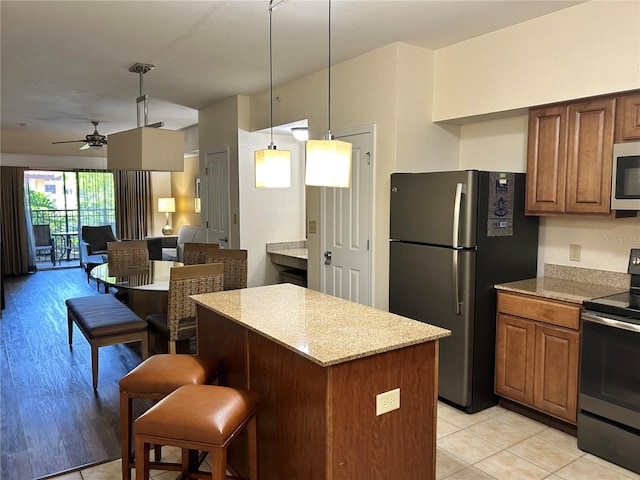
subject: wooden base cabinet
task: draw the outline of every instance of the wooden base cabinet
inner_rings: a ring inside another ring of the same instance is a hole
[[[577,412],[579,346],[580,337],[579,326],[581,306],[547,300],[529,296],[502,292],[498,292],[495,391],[499,395],[575,425]]]

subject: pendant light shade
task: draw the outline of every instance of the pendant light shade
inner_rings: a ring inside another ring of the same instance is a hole
[[[340,187],[347,188],[350,186],[351,172],[352,145],[346,142],[335,140],[308,140],[306,147],[306,165],[305,184],[312,186]]]
[[[255,173],[255,188],[287,188],[291,186],[291,164],[289,151],[280,150],[270,149],[259,150],[254,153]]]
[[[277,150],[273,142],[273,105],[272,54],[272,20],[273,0],[270,0],[268,9],[269,17],[269,73],[270,95],[270,128],[271,142],[267,149],[259,150],[254,152],[255,176],[255,188],[287,188],[291,186],[291,169],[290,152],[285,150]]]
[[[137,128],[109,135],[109,140],[107,156],[107,169],[112,170],[167,171],[184,171],[184,133],[180,131],[165,130],[156,127],[163,126],[163,121],[148,126],[148,96],[143,93],[143,75],[155,67],[151,64],[137,63],[129,68],[129,72],[139,74],[140,96],[136,99],[137,105]]]
[[[350,188],[351,178],[352,148],[350,143],[335,140],[331,132],[331,0],[328,0],[328,106],[328,132],[325,140],[309,140],[306,144],[306,161],[305,184],[311,186],[339,187]]]

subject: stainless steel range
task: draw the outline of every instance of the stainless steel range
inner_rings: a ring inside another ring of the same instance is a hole
[[[631,249],[628,271],[631,276],[631,286],[629,291],[595,299],[584,302],[585,311],[582,315],[583,326],[580,371],[579,411],[577,425],[578,448],[610,461],[640,474],[640,249]]]

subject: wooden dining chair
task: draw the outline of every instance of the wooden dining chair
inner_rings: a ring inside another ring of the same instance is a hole
[[[194,301],[189,298],[191,295],[214,292],[223,290],[225,278],[224,271],[224,265],[220,263],[208,263],[204,264],[175,267],[171,269],[168,293],[167,312],[148,315],[146,319],[151,332],[158,334],[160,338],[168,342],[168,353],[176,353],[176,342],[196,336],[196,307]]]
[[[219,244],[215,243],[205,243],[185,242],[183,248],[183,264],[186,265],[202,264],[206,263],[207,251],[212,248],[219,248]]]
[[[247,271],[248,267],[247,256],[247,250],[237,249],[210,249],[207,253],[207,263],[222,263],[224,266],[224,290],[230,290],[243,288],[247,288]]]

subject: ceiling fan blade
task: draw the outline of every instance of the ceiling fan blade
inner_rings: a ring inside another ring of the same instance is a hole
[[[79,150],[85,150],[90,148],[89,144],[87,143],[86,143],[81,147],[80,146]]]
[[[84,139],[80,140],[68,141],[62,141],[52,142],[52,144],[58,144],[69,143],[86,142],[86,140]]]

